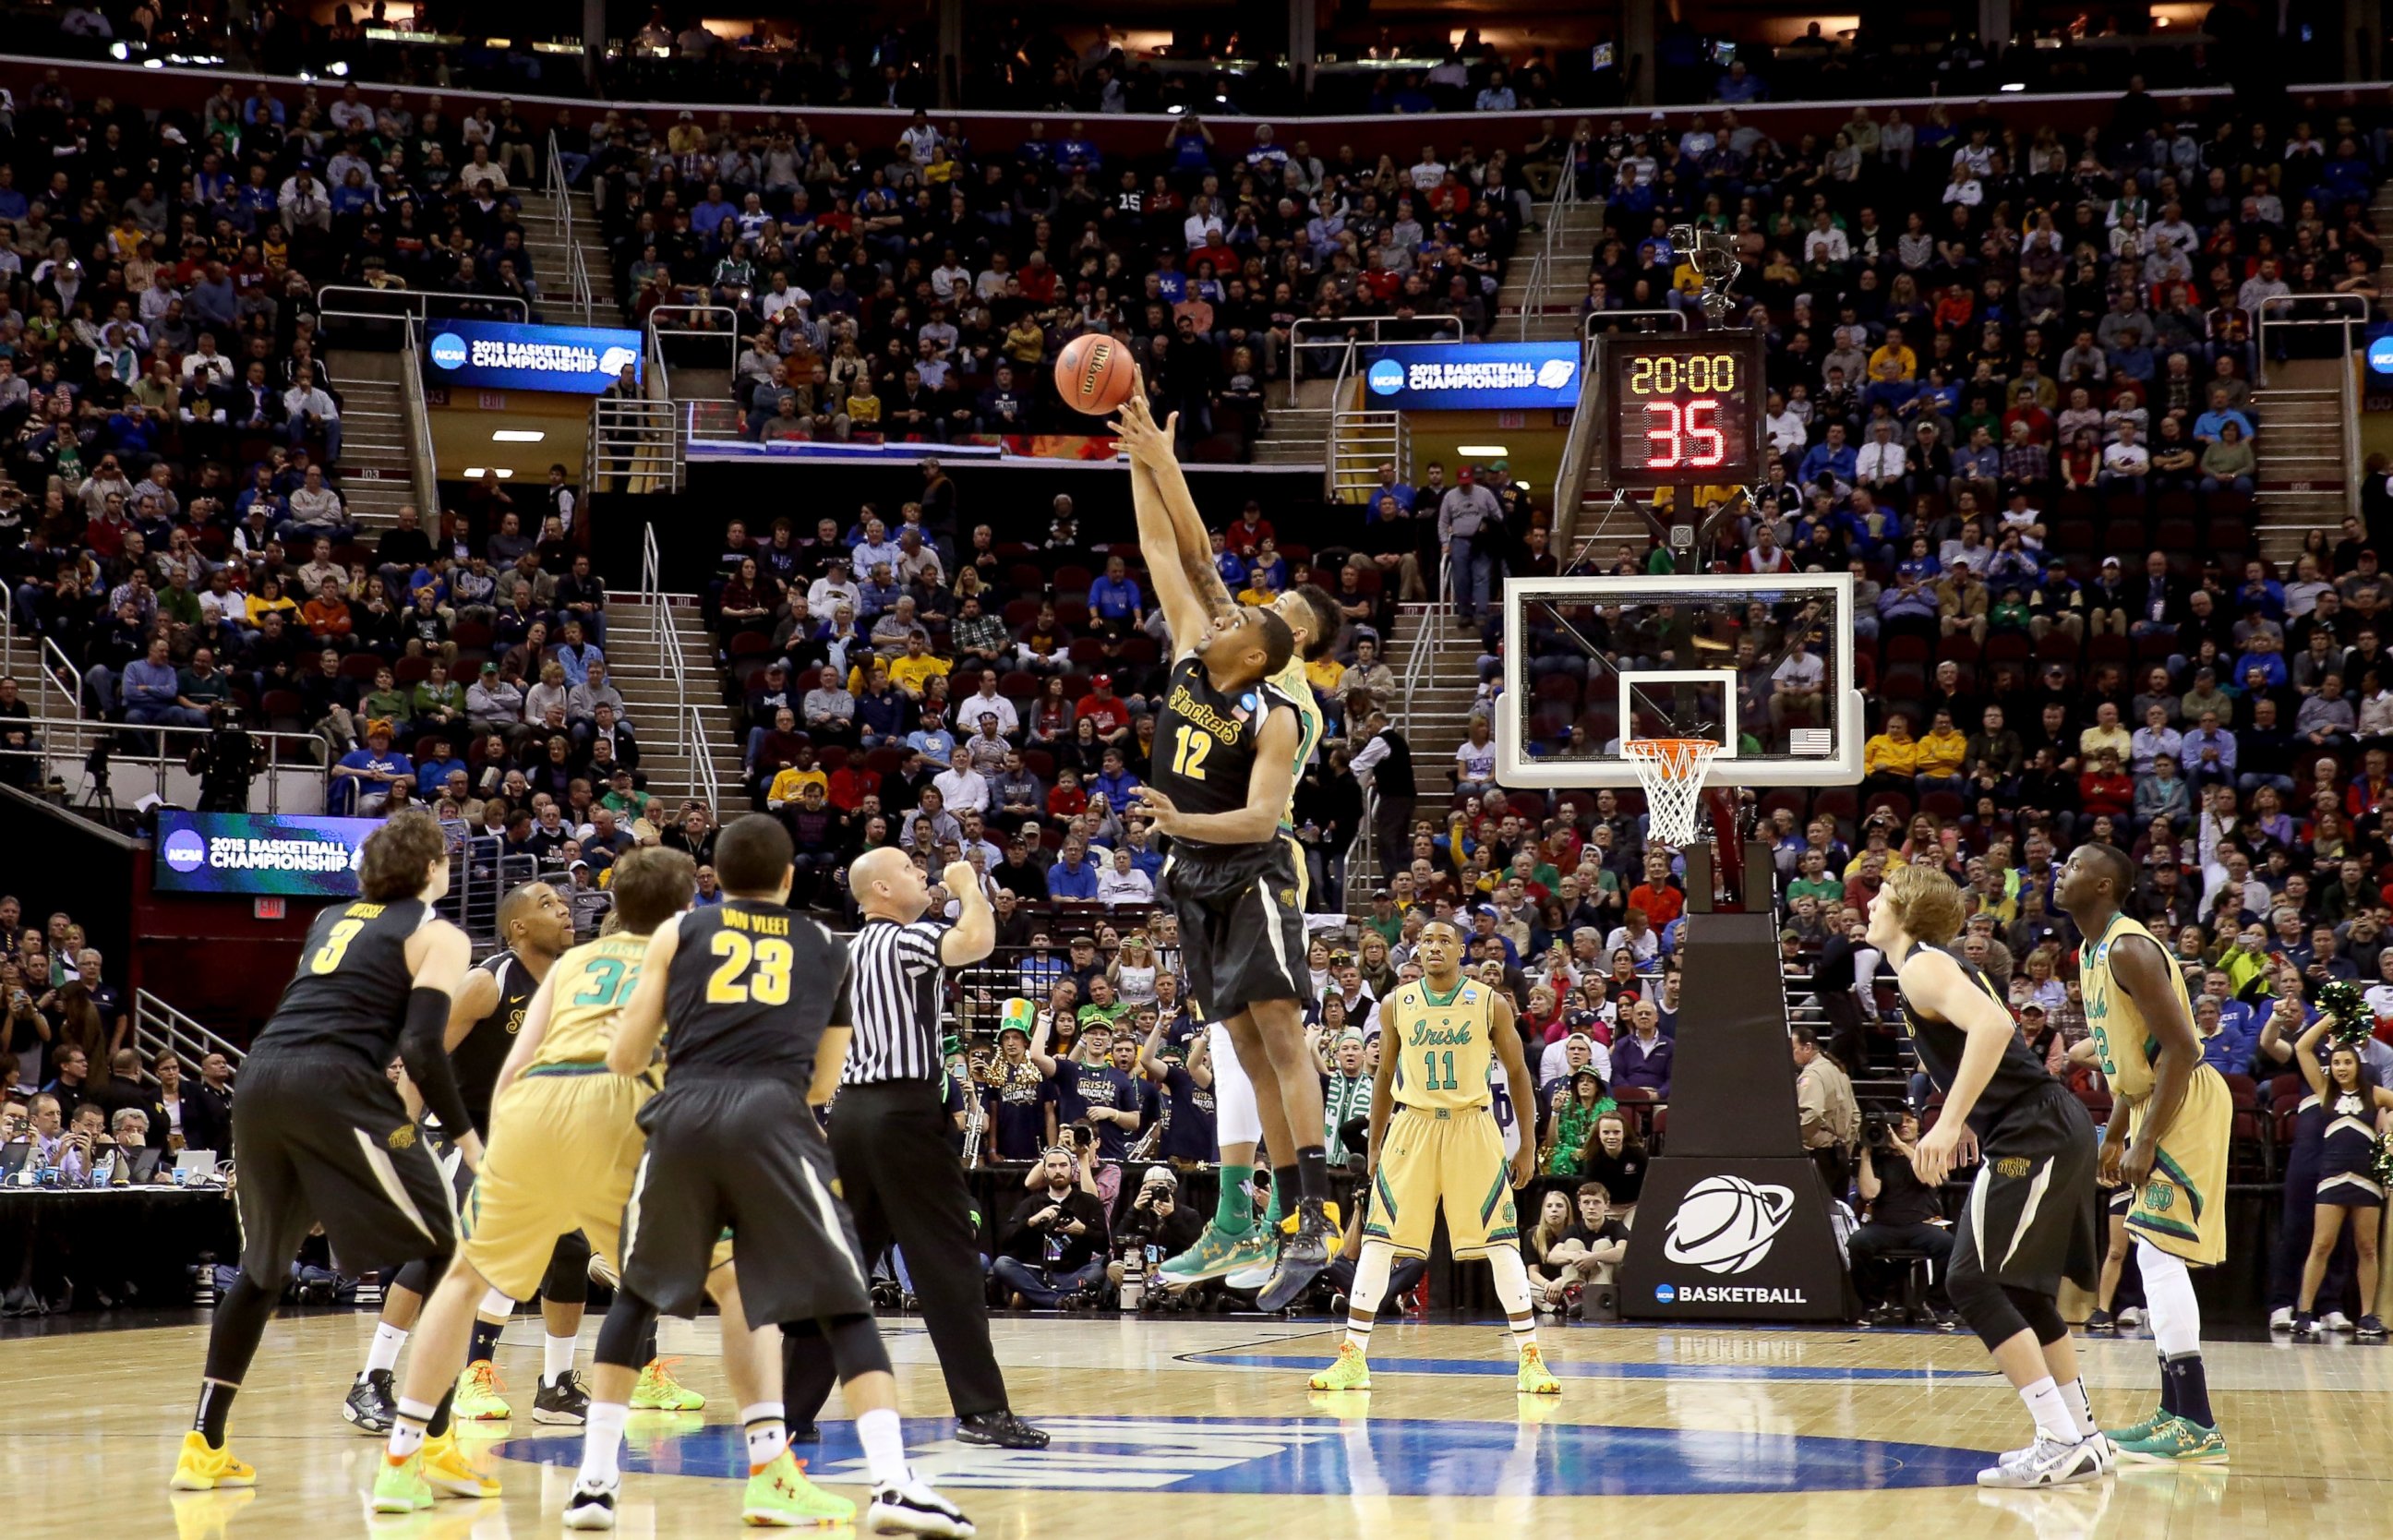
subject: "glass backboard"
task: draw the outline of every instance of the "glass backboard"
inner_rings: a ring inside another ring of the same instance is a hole
[[[1850,573],[1772,576],[1601,576],[1507,580],[1503,693],[1498,701],[1495,734],[1501,782],[1518,788],[1626,787],[1639,784],[1620,744],[1637,737],[1704,737],[1721,745],[1710,766],[1709,784],[1757,788],[1854,784],[1862,780],[1863,698],[1855,684],[1854,588]]]

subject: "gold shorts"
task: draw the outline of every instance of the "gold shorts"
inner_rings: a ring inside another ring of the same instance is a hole
[[[514,1299],[527,1299],[537,1294],[557,1238],[579,1230],[593,1247],[593,1274],[611,1281],[619,1265],[622,1216],[647,1142],[635,1117],[655,1089],[647,1079],[614,1075],[600,1064],[563,1064],[533,1066],[499,1096],[492,1108],[489,1145],[479,1173],[461,1209],[463,1257],[488,1284]],[[717,1246],[714,1266],[729,1259],[728,1242]]]
[[[2160,1143],[2151,1179],[2137,1194],[2125,1221],[2130,1232],[2196,1266],[2216,1265],[2226,1254],[2224,1201],[2233,1113],[2231,1094],[2216,1068],[2197,1064],[2175,1121]],[[2129,1136],[2132,1141],[2149,1101],[2129,1110]]]
[[[1385,1131],[1385,1151],[1376,1166],[1365,1236],[1388,1241],[1400,1255],[1427,1256],[1439,1206],[1443,1203],[1453,1256],[1465,1259],[1518,1244],[1517,1216],[1501,1135],[1488,1108],[1424,1109],[1399,1104]]]

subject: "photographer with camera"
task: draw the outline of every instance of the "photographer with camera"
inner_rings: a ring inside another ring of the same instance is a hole
[[[1013,1308],[1056,1309],[1067,1300],[1085,1307],[1106,1277],[1106,1217],[1096,1194],[1092,1166],[1096,1146],[1093,1130],[1081,1124],[1065,1129],[1069,1145],[1052,1147],[1029,1176],[1033,1190],[1016,1207],[1001,1230],[992,1274],[1010,1292]]]
[[[250,788],[255,777],[268,767],[268,754],[242,726],[240,708],[229,701],[218,701],[210,708],[208,718],[209,735],[188,752],[186,769],[200,778],[201,788],[196,811],[214,813],[247,812]]]
[[[1911,1162],[1920,1135],[1918,1116],[1906,1106],[1892,1113],[1875,1105],[1863,1116],[1856,1177],[1859,1192],[1869,1216],[1849,1237],[1848,1249],[1854,1284],[1873,1324],[1904,1325],[1904,1310],[1899,1299],[1890,1298],[1900,1277],[1883,1259],[1889,1251],[1916,1250],[1927,1253],[1931,1267],[1928,1303],[1941,1322],[1949,1313],[1942,1288],[1954,1240],[1950,1229],[1934,1221],[1942,1218],[1938,1194],[1916,1175]]]
[[[1201,1217],[1178,1202],[1177,1176],[1168,1165],[1147,1166],[1134,1198],[1117,1217],[1113,1231],[1115,1259],[1106,1269],[1109,1281],[1118,1287],[1123,1279],[1126,1259],[1133,1250],[1140,1253],[1145,1275],[1152,1279],[1156,1266],[1193,1246],[1201,1231]]]

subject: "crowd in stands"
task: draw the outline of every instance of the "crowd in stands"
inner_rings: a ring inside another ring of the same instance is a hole
[[[1452,314],[1473,338],[1488,332],[1506,260],[1533,209],[1508,149],[1427,140],[1411,164],[1340,147],[1325,157],[1299,128],[1283,140],[1265,124],[1250,148],[1232,151],[1195,115],[1175,121],[1141,154],[1102,151],[1078,117],[1032,122],[1011,142],[981,142],[918,110],[878,145],[816,136],[795,114],[737,126],[722,112],[710,126],[685,109],[671,122],[627,106],[588,124],[586,166],[627,315],[643,319],[660,307],[712,306],[733,311],[741,344],[735,383],[750,437],[940,441],[1099,429],[1057,399],[1051,366],[1066,343],[1093,330],[1126,339],[1167,411],[1179,412],[1183,454],[1237,460],[1263,424],[1265,385],[1304,368],[1335,371],[1327,349],[1308,354],[1298,340],[1332,341],[1376,317],[1381,336],[1405,336],[1411,318]]]

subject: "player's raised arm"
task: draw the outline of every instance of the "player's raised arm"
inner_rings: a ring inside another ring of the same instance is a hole
[[[2153,1087],[2118,1171],[2123,1181],[2140,1190],[2150,1179],[2162,1142],[2175,1124],[2202,1056],[2201,1038],[2174,977],[2175,966],[2153,942],[2131,933],[2110,947],[2112,976],[2137,1003],[2147,1029],[2160,1049],[2152,1058]]]
[[[1168,426],[1160,437],[1159,453],[1132,458],[1133,479],[1142,475],[1148,476],[1171,526],[1171,545],[1183,571],[1213,615],[1232,613],[1236,604],[1212,560],[1210,534],[1172,447],[1172,436]],[[1156,552],[1149,561],[1150,568],[1164,561],[1160,548],[1145,544],[1145,550]],[[1140,411],[1147,411],[1143,391],[1135,398]]]
[[[679,914],[662,923],[651,935],[636,985],[624,1007],[608,1054],[608,1070],[619,1075],[636,1075],[648,1068],[666,1026],[665,1011],[669,969],[678,948]]]
[[[1193,581],[1188,562],[1172,558],[1178,548],[1178,537],[1156,481],[1157,467],[1169,463],[1177,472],[1169,425],[1157,424],[1147,409],[1142,385],[1128,398],[1113,428],[1131,461],[1133,502],[1142,551],[1155,553],[1147,567],[1169,630],[1175,659],[1192,652],[1211,631],[1215,619],[1235,613],[1236,606],[1214,575],[1214,592],[1208,594]]]
[[[1289,803],[1296,777],[1296,757],[1301,732],[1294,711],[1283,705],[1272,710],[1261,732],[1245,806],[1228,813],[1182,814],[1156,787],[1141,785],[1132,797],[1155,818],[1155,827],[1164,834],[1216,845],[1251,844],[1269,839],[1277,829]]]
[[[1932,1188],[1942,1183],[1952,1168],[1968,1131],[1967,1118],[1992,1078],[2017,1030],[2007,1012],[1970,980],[1951,957],[1932,947],[1915,947],[1898,970],[1901,989],[1914,1005],[1966,1032],[1966,1048],[1935,1129],[1921,1141],[1914,1165],[1923,1183]]]

